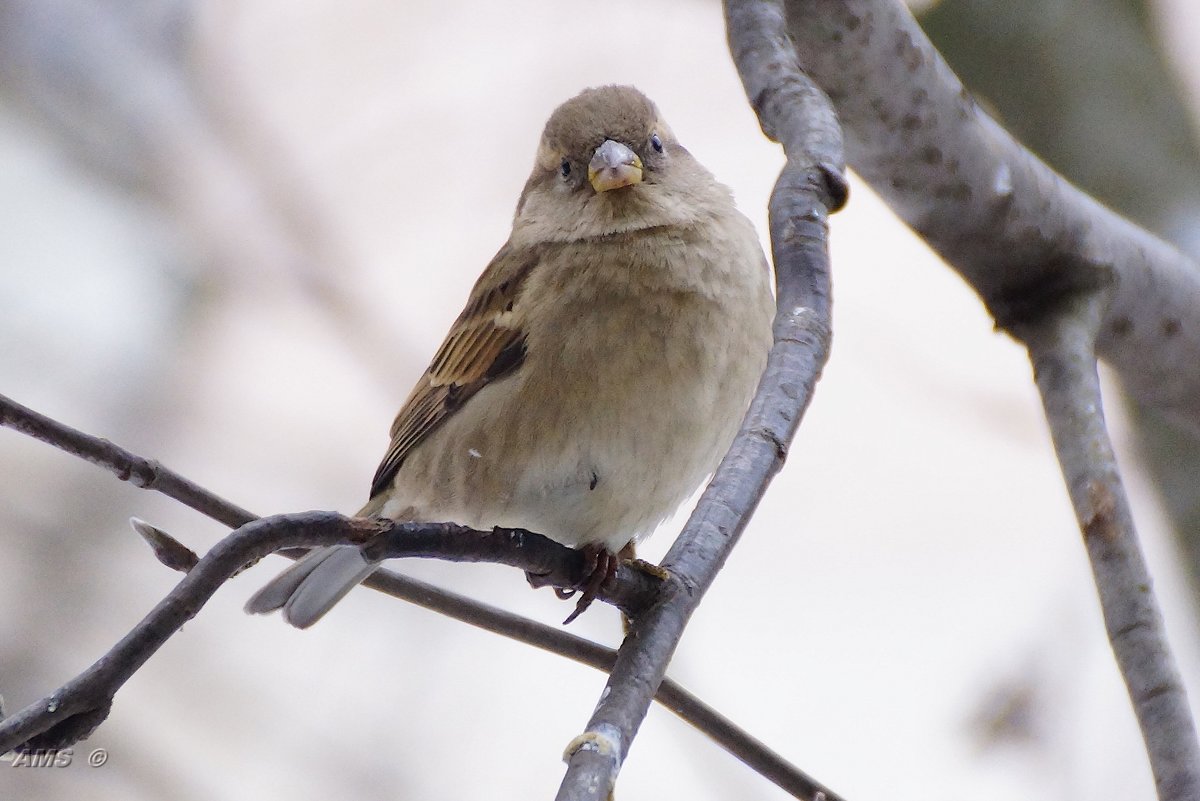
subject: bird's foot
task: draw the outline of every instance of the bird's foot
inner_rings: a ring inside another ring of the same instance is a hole
[[[627,561],[627,564],[631,567],[660,580],[667,581],[671,576],[668,570],[658,565],[639,558],[635,558]]]
[[[669,573],[659,566],[637,558],[633,542],[629,542],[618,553],[613,553],[601,544],[588,544],[577,549],[584,559],[582,584],[572,587],[551,586],[557,597],[564,600],[580,595],[575,608],[565,621],[564,625],[573,621],[589,607],[605,584],[614,577],[620,565],[625,564],[661,580],[669,579]],[[526,578],[531,587],[538,588],[550,585],[548,574],[537,574],[526,572]]]
[[[590,544],[578,549],[584,558],[584,585],[574,611],[564,621],[564,625],[569,624],[591,605],[603,585],[614,576],[621,561],[621,554],[614,554],[602,545]],[[555,588],[556,594],[563,599],[572,597],[576,591],[562,588]]]

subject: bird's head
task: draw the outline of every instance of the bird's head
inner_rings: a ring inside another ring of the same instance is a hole
[[[533,241],[568,241],[668,225],[696,223],[714,189],[727,198],[727,194],[680,144],[654,104],[640,91],[630,86],[606,86],[588,89],[558,107],[546,123],[533,168],[518,205],[514,223],[514,235]]]

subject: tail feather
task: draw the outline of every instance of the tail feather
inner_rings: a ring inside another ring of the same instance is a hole
[[[315,550],[284,571],[250,598],[245,607],[247,613],[260,614],[282,609],[285,621],[298,628],[307,628],[319,619],[354,587],[375,570],[377,564],[367,561],[356,546],[340,545]]]
[[[304,580],[317,566],[324,557],[325,548],[319,548],[310,552],[284,570],[252,596],[243,607],[246,613],[253,614],[266,614],[282,608]]]

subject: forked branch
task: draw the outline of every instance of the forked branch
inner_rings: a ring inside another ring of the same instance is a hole
[[[800,64],[832,98],[845,129],[847,160],[912,228],[977,290],[998,324],[1027,345],[1062,468],[1087,546],[1111,643],[1138,717],[1162,801],[1200,798],[1200,747],[1139,547],[1104,421],[1094,359],[1104,357],[1138,399],[1200,427],[1200,267],[1167,244],[1109,210],[1058,176],[976,105],[900,0],[782,0]]]
[[[1200,265],[1068,183],[1011,136],[978,105],[929,40],[901,0],[780,0],[786,9],[788,30],[803,70],[832,98],[845,133],[847,163],[979,293],[1000,326],[1007,328],[1025,318],[1034,318],[1067,296],[1094,289],[1115,278],[1097,321],[1096,353],[1118,372],[1125,387],[1140,401],[1200,428]]]

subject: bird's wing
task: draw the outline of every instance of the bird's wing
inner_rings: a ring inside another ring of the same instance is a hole
[[[524,282],[538,262],[537,254],[528,250],[517,250],[506,244],[496,255],[473,288],[466,307],[457,319],[426,371],[419,380],[393,423],[389,448],[374,477],[371,488],[372,499],[388,487],[410,452],[444,421],[487,384],[512,373],[522,364],[525,356],[525,336],[516,302]]]

